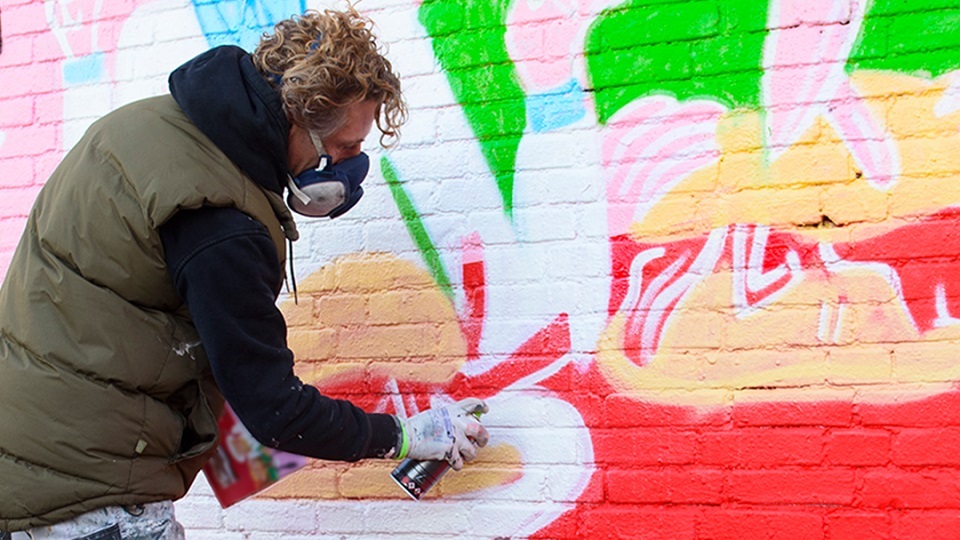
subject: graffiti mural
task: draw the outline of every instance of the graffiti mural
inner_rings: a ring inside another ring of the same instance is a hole
[[[488,399],[491,442],[473,465],[447,477],[420,503],[409,502],[388,476],[393,463],[373,461],[354,464],[316,462],[246,504],[324,516],[301,534],[499,538],[910,538],[915,530],[942,530],[956,524],[960,463],[952,449],[959,437],[960,262],[960,7],[948,0],[701,0],[681,3],[640,0],[369,0],[357,6],[372,16],[403,79],[412,114],[398,148],[366,148],[379,161],[362,204],[335,222],[302,222],[303,237],[296,247],[299,299],[281,298],[301,379],[371,410],[405,416],[470,395]],[[319,2],[273,2],[49,0],[22,4],[7,21],[0,64],[0,272],[8,261],[30,202],[55,162],[95,117],[123,103],[164,90],[167,73],[195,53],[226,42],[249,47],[276,21]],[[237,532],[288,530],[269,511]],[[200,489],[179,504],[204,504],[210,497]],[[23,45],[32,15],[46,23]]]

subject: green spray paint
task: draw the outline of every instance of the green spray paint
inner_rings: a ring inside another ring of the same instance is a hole
[[[431,240],[421,217],[399,179],[396,169],[387,157],[383,156],[380,161],[382,175],[390,189],[408,231],[418,248],[428,269],[436,282],[445,295],[452,301],[454,296],[453,290],[437,249]]]
[[[869,7],[856,46],[847,63],[847,70],[864,69],[893,71],[917,76],[936,77],[960,67],[960,6],[956,0],[874,0]]]
[[[481,146],[481,151],[497,183],[505,213],[512,218],[513,202],[513,191],[517,150],[526,125],[525,94],[520,84],[516,69],[507,52],[504,36],[506,31],[505,21],[509,0],[425,0],[419,9],[419,18],[432,39],[433,50],[448,79],[454,96],[462,106],[467,119]]]
[[[760,108],[762,50],[766,35],[767,6],[754,0],[697,1],[668,3],[661,0],[631,0],[614,8],[603,11],[588,31],[585,46],[587,73],[594,91],[598,120],[604,124],[618,111],[637,98],[664,93],[680,100],[711,99],[730,107]]]

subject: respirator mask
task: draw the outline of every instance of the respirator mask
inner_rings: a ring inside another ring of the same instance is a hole
[[[319,168],[309,169],[294,177],[288,176],[288,186],[289,190],[287,201],[291,210],[307,217],[326,217],[335,218],[347,212],[359,201],[363,194],[361,184],[369,171],[369,158],[364,152],[333,165],[331,157],[325,153],[322,142],[313,132],[309,132],[310,138],[320,157]]]

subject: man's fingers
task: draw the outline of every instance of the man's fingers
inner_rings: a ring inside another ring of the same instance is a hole
[[[465,462],[473,461],[477,457],[478,451],[478,447],[470,442],[468,440],[466,444],[461,445],[459,452],[461,456]]]
[[[465,435],[479,447],[483,447],[486,446],[489,440],[489,433],[479,422],[472,422],[465,425],[464,430]]]

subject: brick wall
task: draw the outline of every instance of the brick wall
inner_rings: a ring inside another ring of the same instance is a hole
[[[191,538],[501,538],[786,539],[956,538],[960,506],[960,365],[955,356],[960,333],[960,213],[960,7],[948,0],[857,0],[545,1],[365,0],[358,7],[372,17],[402,78],[411,114],[400,144],[389,152],[367,143],[373,164],[364,199],[349,215],[331,222],[307,222],[294,250],[301,299],[280,298],[302,379],[370,409],[404,415],[472,394],[489,400],[492,442],[476,463],[444,480],[422,503],[407,500],[387,477],[392,463],[315,463],[258,497],[222,510],[202,476],[177,511]],[[265,26],[315,3],[140,0],[128,2],[3,0],[0,9],[0,278],[6,269],[35,195],[58,161],[94,118],[128,101],[164,91],[166,73],[196,53],[225,42],[251,47]]]

